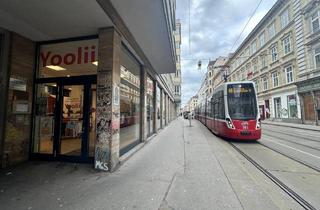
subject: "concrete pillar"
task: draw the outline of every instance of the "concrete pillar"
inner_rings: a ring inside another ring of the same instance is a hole
[[[147,132],[148,130],[147,125],[148,127],[147,118],[147,71],[145,67],[144,66],[141,70],[141,75],[140,86],[141,86],[140,90],[141,98],[140,96],[141,106],[141,134],[140,134],[142,143],[143,142],[146,141],[147,137]]]
[[[120,65],[121,43],[121,37],[115,29],[110,27],[110,28],[99,29],[98,67],[97,76],[97,100],[96,121],[97,135],[95,147],[95,168],[99,170],[112,171],[119,165],[119,149],[120,111]]]

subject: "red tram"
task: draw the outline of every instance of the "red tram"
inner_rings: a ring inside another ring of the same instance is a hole
[[[205,125],[214,133],[220,136],[232,139],[251,140],[257,140],[261,138],[261,123],[254,83],[250,81],[246,81],[242,82],[228,82],[221,85],[216,88],[211,95],[201,102],[199,104],[195,109],[195,118],[197,119]]]

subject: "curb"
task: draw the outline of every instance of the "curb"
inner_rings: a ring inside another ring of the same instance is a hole
[[[289,125],[276,124],[270,123],[262,122],[262,126],[264,124],[278,126],[286,127],[299,129],[306,130],[315,131],[320,132],[320,130],[319,129],[307,128],[303,128],[295,126]]]

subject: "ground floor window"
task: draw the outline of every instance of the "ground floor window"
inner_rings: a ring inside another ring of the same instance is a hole
[[[121,63],[120,102],[120,155],[124,154],[139,142],[140,138],[140,114],[141,116],[140,107],[140,99],[141,71],[139,63],[135,59],[126,49],[122,48],[121,59],[120,57]]]
[[[281,118],[281,99],[279,96],[278,98],[274,98],[274,108],[275,118]]]
[[[153,129],[154,121],[154,82],[148,75],[147,80],[147,116],[147,135],[149,136],[154,133],[154,127]]]
[[[291,118],[298,118],[297,107],[297,99],[295,94],[291,95],[289,95],[287,96],[288,112],[288,117]]]
[[[161,92],[160,94],[161,90],[160,88],[157,84],[156,93],[156,114],[157,126],[157,130],[161,128],[161,105],[160,107],[161,103]]]

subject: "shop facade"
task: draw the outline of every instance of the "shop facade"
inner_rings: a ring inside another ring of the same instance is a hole
[[[41,33],[36,33],[26,26],[26,28],[5,24],[10,23],[10,19],[6,19],[0,26],[0,47],[1,84],[0,117],[0,147],[1,169],[31,159],[93,163],[97,170],[112,171],[117,168],[123,155],[129,152],[138,145],[147,141],[153,135],[170,123],[174,118],[174,114],[169,111],[174,109],[174,94],[164,80],[162,74],[175,72],[174,53],[169,51],[171,41],[166,34],[154,33],[161,36],[163,49],[159,46],[158,56],[151,54],[147,43],[142,43],[141,40],[152,40],[142,37],[150,34],[129,31],[131,22],[126,13],[120,17],[116,10],[127,5],[117,4],[112,5],[107,2],[90,2],[82,1],[78,8],[74,8],[69,2],[58,2],[52,3],[50,10],[44,2],[37,7],[60,13],[53,8],[63,5],[67,9],[81,13],[90,10],[98,14],[86,18],[79,16],[84,22],[77,28],[71,30],[66,26],[75,24],[72,16],[54,16],[56,21],[63,17],[69,20],[63,22],[65,31],[58,30],[61,25],[54,25],[56,30],[50,32],[44,25],[39,31],[47,32],[52,38]],[[11,2],[2,4],[15,15],[18,11]],[[33,9],[22,4],[26,9],[24,19],[34,16]],[[145,22],[142,28],[157,27],[151,22]],[[160,57],[165,54],[171,56],[163,57],[171,62],[159,62]],[[160,13],[165,21],[167,13],[158,10],[154,13]],[[40,22],[28,22],[39,26]],[[157,18],[165,27],[169,26]],[[51,21],[54,17],[44,17]],[[150,1],[143,4],[155,4]],[[142,8],[138,6],[133,8],[138,10]],[[167,4],[173,2],[168,0]]]
[[[34,42],[12,32],[11,49],[10,71],[8,76],[9,82],[7,93],[1,92],[7,97],[6,104],[1,105],[7,108],[2,131],[4,135],[2,162],[3,167],[8,166],[29,158],[34,159],[95,163],[96,168],[106,170],[117,165],[121,156],[168,124],[173,119],[169,111],[173,109],[172,97],[148,71],[121,40],[114,28],[100,29],[100,34],[91,36],[71,38],[67,39],[41,42]],[[24,71],[20,71],[19,59],[26,59]],[[111,45],[111,48],[101,47],[101,45]],[[118,36],[118,39],[108,39],[114,36]],[[26,47],[25,51],[19,47]],[[15,62],[18,66],[15,70]],[[110,57],[111,53],[115,57]]]
[[[302,116],[303,123],[320,125],[319,121],[320,121],[320,76],[299,82],[296,83],[298,88],[298,92],[300,97],[301,104]]]

